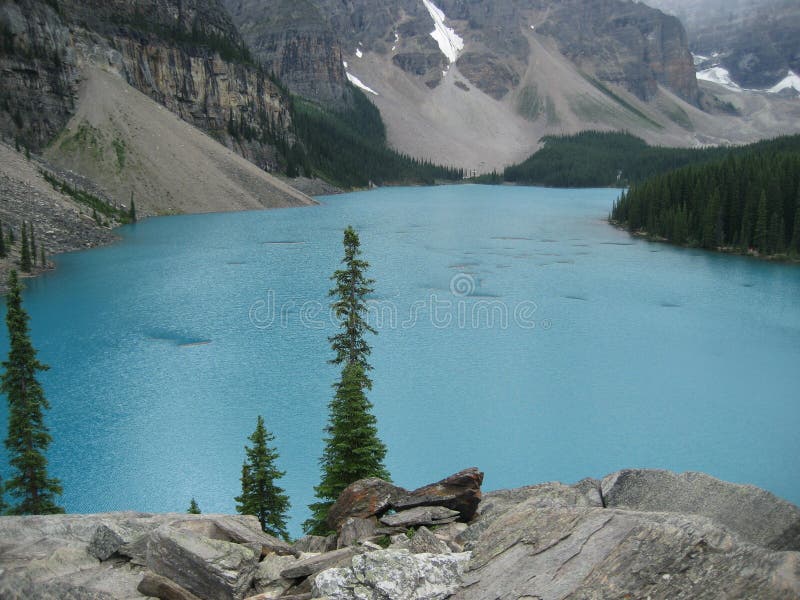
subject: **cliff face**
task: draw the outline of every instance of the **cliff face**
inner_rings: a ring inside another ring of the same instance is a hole
[[[650,4],[679,17],[686,27],[692,50],[701,55],[720,54],[719,60],[730,72],[735,81],[746,88],[767,88],[784,78],[789,69],[800,72],[800,3],[793,0],[707,0],[702,3],[691,0],[651,0]]]
[[[54,137],[71,116],[82,70],[91,64],[121,74],[130,84],[261,167],[272,169],[277,165],[273,142],[285,134],[289,123],[287,104],[279,88],[255,64],[223,7],[215,0],[145,0],[104,2],[63,0],[58,3],[21,0],[4,4],[0,14],[0,29],[3,33],[3,51],[0,62],[4,75],[0,90],[7,107],[0,122],[4,137],[20,137],[26,145],[38,150]]]
[[[624,87],[645,101],[655,97],[657,85],[661,84],[692,104],[698,104],[699,94],[693,63],[684,29],[679,20],[638,3],[625,3],[614,0],[591,1],[575,0],[555,5],[538,31],[554,38],[562,52],[581,68],[594,72],[600,80]]]
[[[257,0],[223,0],[249,46],[268,72],[274,73],[293,93],[334,106],[347,102],[350,93],[344,68],[340,41],[334,29],[313,4],[304,0],[292,1],[283,0],[267,3]]]
[[[433,3],[445,13],[447,26],[452,27],[463,40],[465,47],[456,64],[471,83],[496,99],[501,99],[517,87],[530,60],[531,47],[528,38],[531,26],[539,33],[552,37],[563,54],[580,67],[605,82],[623,86],[644,101],[653,99],[659,83],[693,104],[698,104],[699,94],[685,32],[679,20],[642,4],[615,0],[567,0],[560,2],[545,0],[499,0],[490,3],[458,0],[440,0]],[[314,0],[315,7],[323,14],[342,41],[346,57],[355,54],[357,49],[383,55],[390,53],[395,64],[405,71],[421,78],[430,88],[438,85],[449,62],[430,35],[435,25],[426,4],[417,0],[394,0],[378,3],[356,0],[344,3],[333,0]],[[241,25],[245,30],[257,21],[272,19],[258,13],[269,12],[265,0],[226,0],[235,15],[238,7],[248,7],[238,13]]]

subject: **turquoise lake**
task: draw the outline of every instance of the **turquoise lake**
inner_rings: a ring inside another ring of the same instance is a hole
[[[409,489],[473,465],[486,471],[485,490],[599,476],[627,466],[700,471],[728,480],[760,486],[800,504],[800,268],[649,243],[610,227],[606,221],[616,190],[560,190],[514,187],[448,186],[433,188],[396,188],[324,198],[318,207],[259,212],[155,218],[120,230],[123,240],[114,246],[58,257],[58,270],[29,282],[24,302],[31,315],[33,342],[51,370],[40,375],[52,407],[46,418],[54,439],[49,456],[50,473],[63,481],[65,508],[72,513],[116,510],[185,511],[194,496],[204,512],[233,512],[246,441],[260,413],[276,437],[285,488],[292,500],[291,531],[297,535],[312,500],[332,384],[337,376],[327,339],[335,330],[327,314],[329,279],[342,255],[342,229],[350,223],[357,229],[375,281],[372,400],[394,481]],[[8,407],[2,402],[0,418],[4,438]],[[8,474],[7,456],[0,454],[0,472]],[[4,327],[0,351],[8,351]]]

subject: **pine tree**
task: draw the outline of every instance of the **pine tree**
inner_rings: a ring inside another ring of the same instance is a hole
[[[47,266],[46,254],[44,246],[40,246],[40,265],[42,268],[46,268]]]
[[[796,255],[800,254],[800,187],[798,187],[797,200],[795,208],[793,231],[790,247],[791,252]]]
[[[15,241],[15,237],[14,234],[13,229],[10,225],[8,228],[8,241],[9,245],[13,245]]]
[[[286,474],[276,468],[275,462],[279,457],[278,451],[269,445],[275,438],[265,427],[263,418],[259,415],[254,433],[248,438],[252,443],[252,447],[245,447],[246,459],[243,464],[241,477],[242,491],[241,495],[235,498],[237,513],[248,515],[256,515],[264,531],[274,536],[288,540],[288,533],[286,527],[286,514],[290,505],[289,499],[282,488],[276,485],[276,481]]]
[[[3,234],[3,228],[1,220],[0,222],[0,258],[5,258],[8,253],[6,246],[5,240],[5,236]]]
[[[754,245],[758,251],[764,253],[768,252],[768,228],[769,230],[767,211],[767,203],[766,194],[762,189],[760,200],[758,206],[756,226],[753,242]]]
[[[4,499],[5,490],[2,479],[0,476],[0,515],[6,514],[7,506]]]
[[[201,514],[201,511],[195,499],[196,498],[191,498],[190,505],[187,511],[188,514]]]
[[[23,221],[21,229],[21,238],[20,261],[20,268],[23,272],[30,273],[32,270],[31,258],[30,253],[30,248],[27,236],[27,227],[25,222]]]
[[[128,216],[131,223],[136,223],[137,221],[136,210],[134,200],[134,195],[131,191],[131,198],[129,212]]]
[[[5,441],[14,475],[5,485],[5,489],[20,502],[10,510],[10,514],[52,514],[65,512],[55,501],[55,497],[63,493],[58,479],[48,477],[45,455],[51,439],[44,421],[44,411],[50,407],[41,387],[35,376],[37,371],[48,370],[47,366],[39,362],[29,337],[28,326],[29,317],[22,306],[21,290],[16,271],[12,270],[8,278],[7,311],[6,319],[10,343],[8,360],[3,362],[4,372],[1,379],[0,390],[6,395],[9,405],[8,437]]]
[[[30,254],[33,266],[35,267],[37,264],[37,251],[35,239],[34,229],[32,223],[29,224],[30,236]]]
[[[373,281],[364,275],[369,263],[360,258],[360,240],[351,226],[344,231],[344,268],[336,271],[332,277],[335,284],[330,294],[334,299],[332,307],[343,331],[329,339],[336,357],[330,362],[343,366],[340,382],[334,385],[336,392],[329,406],[329,421],[326,427],[325,449],[320,460],[322,474],[320,484],[314,488],[318,502],[309,505],[313,515],[303,524],[307,532],[319,535],[327,534],[330,529],[326,523],[328,511],[343,490],[352,483],[362,478],[377,477],[388,480],[390,476],[383,463],[387,449],[378,437],[376,418],[371,414],[372,406],[364,392],[372,387],[366,372],[371,368],[366,360],[371,350],[363,335],[376,332],[364,319],[367,311],[366,296],[372,292]]]

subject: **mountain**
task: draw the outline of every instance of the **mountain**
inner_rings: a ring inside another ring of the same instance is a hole
[[[545,135],[573,133],[588,129],[633,131],[651,144],[678,146],[741,143],[797,129],[798,104],[791,98],[752,96],[731,97],[729,89],[697,80],[687,33],[678,19],[643,4],[621,0],[499,0],[491,3],[457,0],[304,0],[291,4],[291,9],[267,0],[224,0],[255,56],[271,66],[293,92],[321,102],[347,103],[344,77],[362,89],[378,107],[385,122],[388,143],[402,153],[479,172],[498,170],[531,154]],[[330,49],[323,62],[314,58],[326,43]]]
[[[784,79],[789,71],[800,73],[800,4],[794,0],[665,0],[650,0],[650,4],[680,18],[687,28],[691,48],[697,54],[712,58],[727,69],[735,81],[742,87],[764,89],[769,88]]]
[[[256,63],[224,8],[215,0],[142,0],[109,2],[62,0],[21,0],[2,3],[0,15],[0,135],[38,153],[48,147],[77,114],[86,98],[85,87],[91,88],[101,71],[109,74],[153,100],[150,112],[159,104],[205,134],[199,145],[206,151],[221,143],[262,169],[277,170],[282,160],[276,142],[287,137],[291,121],[289,99],[277,83]],[[132,192],[140,192],[143,180],[159,181],[160,172],[175,168],[177,164],[144,161],[138,174],[123,166],[108,173],[103,165],[103,148],[94,153],[84,153],[80,158],[85,173],[104,172],[104,182],[114,175],[113,196],[118,202],[127,203]],[[273,204],[259,193],[241,202],[234,197],[221,196],[210,204],[204,204],[200,196],[184,196],[179,203],[184,211],[265,206]],[[101,135],[121,152],[141,129],[132,126],[125,130],[120,121]],[[175,194],[183,196],[186,191],[166,187],[150,197],[153,212],[175,211]],[[50,159],[72,168],[79,157],[48,149]],[[123,91],[117,97],[119,113],[131,114],[124,102],[137,96]],[[280,189],[275,194],[279,205],[289,197],[307,202],[309,198]],[[275,190],[275,182],[263,174],[258,185]],[[155,114],[143,112],[139,124],[156,122]],[[225,156],[222,146],[210,152],[216,157]],[[176,130],[167,127],[161,134],[166,137]],[[92,167],[86,161],[93,156],[97,159]],[[143,154],[155,150],[143,147]],[[192,180],[191,170],[184,174]]]

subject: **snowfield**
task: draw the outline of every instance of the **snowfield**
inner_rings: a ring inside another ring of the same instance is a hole
[[[453,29],[445,25],[446,17],[443,11],[436,6],[429,0],[422,0],[434,21],[435,29],[430,35],[436,40],[442,53],[447,57],[450,63],[456,62],[459,53],[464,47],[464,41]]]
[[[697,72],[697,79],[707,81],[721,85],[732,91],[742,91],[741,87],[732,80],[728,70],[720,66],[717,66]]]
[[[380,95],[371,88],[364,84],[359,78],[352,74],[346,71],[346,75],[348,79],[352,84],[366,92],[370,93],[376,96]]]
[[[793,89],[798,92],[800,92],[800,76],[790,70],[785,78],[768,90],[771,93],[778,93],[786,89]]]

